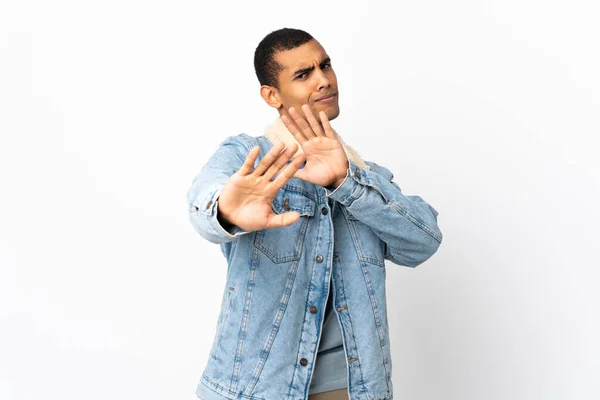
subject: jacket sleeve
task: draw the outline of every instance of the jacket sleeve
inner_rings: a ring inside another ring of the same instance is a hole
[[[407,196],[402,193],[400,188],[393,180],[393,174],[386,168],[378,165],[373,162],[365,161],[370,169],[366,171],[350,161],[346,177],[342,183],[337,188],[325,187],[327,196],[339,202],[357,219],[370,227],[385,244],[385,258],[399,265],[411,267],[415,267],[429,259],[438,249],[442,241],[443,236],[438,226],[437,221],[438,212],[419,196]]]
[[[242,165],[249,151],[253,146],[250,136],[243,134],[235,136],[230,136],[222,142],[217,150],[194,178],[190,187],[187,192],[187,198],[190,221],[196,231],[204,238],[212,243],[221,244],[230,242],[239,236],[250,232],[235,226],[229,231],[222,227],[217,218],[218,198],[223,187],[231,175],[235,173]]]

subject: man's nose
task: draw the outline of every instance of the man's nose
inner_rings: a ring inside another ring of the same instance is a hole
[[[330,80],[323,71],[319,69],[317,73],[317,77],[318,81],[317,82],[318,86],[318,90],[328,87],[331,85]]]

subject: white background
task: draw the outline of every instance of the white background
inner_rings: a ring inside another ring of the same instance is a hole
[[[162,1],[2,1],[0,16],[0,400],[192,399],[212,342],[227,267],[218,247],[203,240],[189,224],[186,192],[193,178],[224,137],[242,132],[257,136],[277,114],[261,100],[252,62],[254,48],[266,33],[285,26],[305,29],[321,42],[331,57],[339,80],[341,115],[332,124],[363,157],[390,168],[404,193],[420,195],[437,209],[444,240],[437,254],[416,269],[386,265],[395,398],[417,400],[600,399],[599,244],[600,169],[597,160],[600,103],[599,10],[594,1],[475,0],[400,2],[238,2]]]

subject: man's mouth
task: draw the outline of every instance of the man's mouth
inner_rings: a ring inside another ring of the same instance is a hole
[[[330,102],[334,100],[337,95],[337,93],[335,93],[328,95],[329,96],[318,98],[320,99],[315,100],[315,102]]]

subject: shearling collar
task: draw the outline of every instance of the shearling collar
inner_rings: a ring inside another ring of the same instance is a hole
[[[273,145],[281,141],[287,146],[288,146],[294,143],[298,144],[298,149],[292,158],[293,158],[303,152],[302,148],[297,140],[287,128],[279,116],[278,118],[265,128],[265,135]],[[333,130],[336,136],[342,145],[349,160],[356,164],[361,168],[369,170],[369,166],[364,162],[356,151],[350,146],[345,143],[337,132]]]

